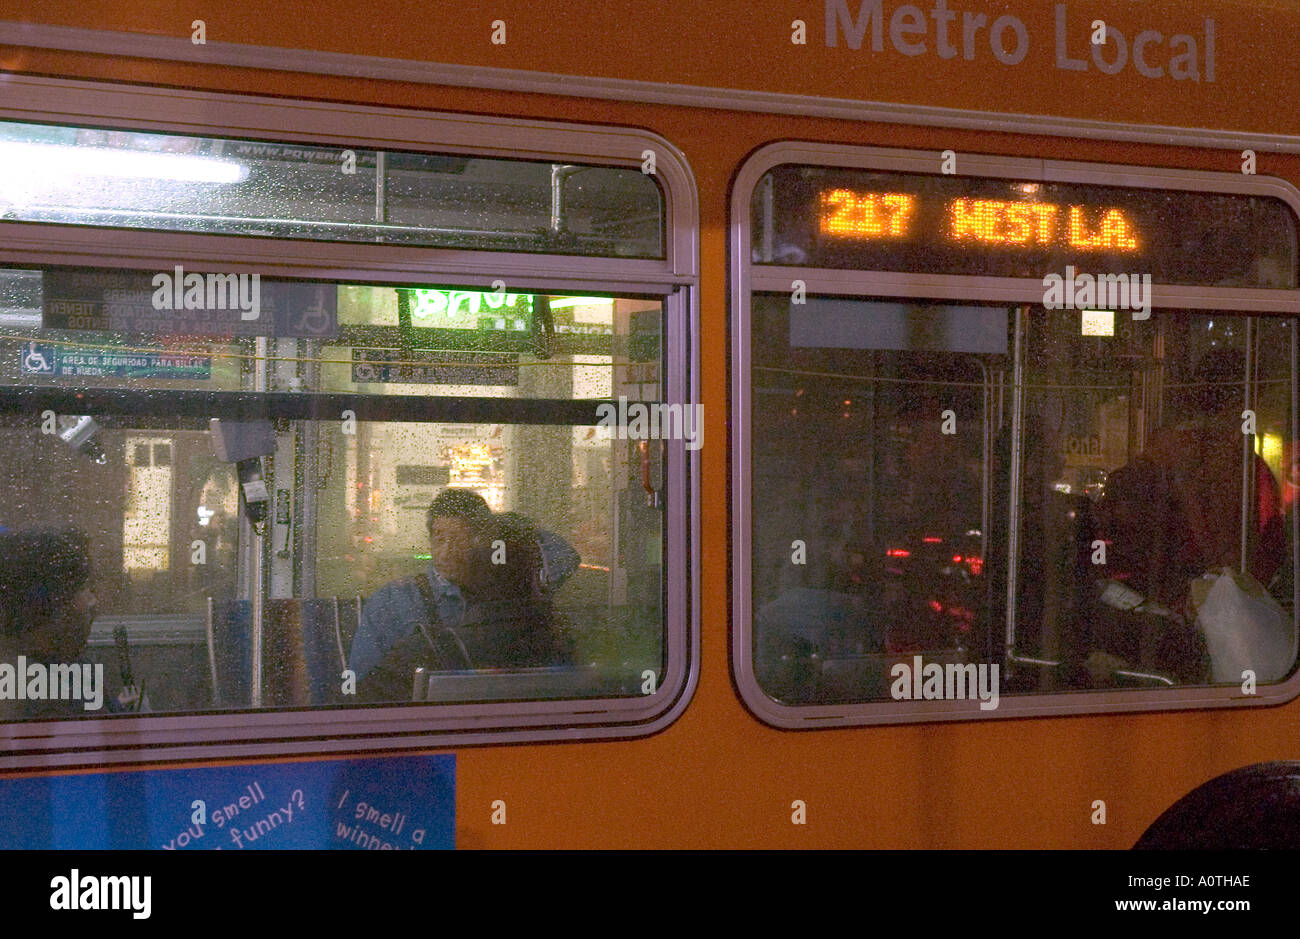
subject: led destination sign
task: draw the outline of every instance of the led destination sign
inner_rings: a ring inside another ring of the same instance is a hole
[[[1149,274],[1154,283],[1289,288],[1296,287],[1296,217],[1281,199],[1233,193],[1164,190],[934,174],[930,175],[788,164],[772,168],[755,189],[752,205],[753,262],[758,264],[1040,279],[1069,265],[1088,272],[1122,271]]]
[[[996,245],[1061,246],[1075,249],[1133,252],[1139,247],[1134,225],[1121,209],[1027,201],[1010,201],[959,197],[947,201],[943,210],[944,229],[934,235],[952,242],[968,241]],[[904,193],[860,192],[838,187],[820,193],[819,231],[826,236],[866,239],[903,239],[916,236],[917,203],[920,197]]]

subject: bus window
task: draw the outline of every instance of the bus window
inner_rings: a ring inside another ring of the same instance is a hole
[[[130,679],[155,714],[220,709],[642,696],[646,673],[663,674],[665,653],[662,562],[663,512],[647,500],[642,481],[663,479],[662,449],[621,435],[594,416],[596,403],[622,397],[652,406],[661,394],[663,300],[634,297],[483,293],[455,288],[259,282],[262,305],[272,309],[263,335],[220,336],[221,330],[161,322],[153,315],[149,272],[48,269],[0,271],[0,397],[4,397],[0,476],[8,496],[0,524],[10,530],[78,530],[86,535],[97,612],[85,655],[105,667],[110,703]],[[71,297],[101,314],[115,303],[114,324],[73,320]],[[256,489],[264,494],[264,519],[250,517]]]
[[[1297,661],[1297,405],[1296,309],[1296,192],[1278,180],[1241,181],[1188,173],[1187,191],[1170,190],[1170,173],[1126,170],[1124,187],[1106,167],[1062,166],[1056,182],[1051,164],[970,157],[965,176],[919,173],[924,154],[776,143],[754,155],[739,176],[732,210],[749,215],[738,245],[736,464],[739,563],[738,684],[754,711],[782,727],[1058,712],[1084,699],[1049,696],[1106,690],[1121,709],[1226,701],[1235,694],[1281,695]],[[1261,314],[1269,288],[1279,309]]]
[[[697,460],[702,430],[694,370],[698,204],[690,168],[670,142],[645,130],[372,108],[195,92],[207,133],[194,136],[137,89],[98,83],[0,125],[0,220],[21,232],[26,249],[0,250],[0,523],[0,720],[5,768],[209,756],[331,752],[652,734],[676,718],[688,702],[698,669]],[[24,662],[46,677],[32,696],[14,686]],[[74,677],[103,692],[82,708]]]

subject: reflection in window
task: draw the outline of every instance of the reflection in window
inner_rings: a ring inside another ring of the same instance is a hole
[[[1002,694],[1239,683],[1247,668],[1263,683],[1282,680],[1295,663],[1294,595],[1294,320],[1158,311],[1146,322],[1117,313],[1111,331],[1100,330],[1080,311],[816,298],[795,306],[785,296],[755,295],[753,305],[753,588],[755,670],[762,688],[775,699],[794,704],[890,700],[895,664],[998,664]],[[1243,434],[1243,410],[1255,422]]]
[[[136,571],[166,571],[170,566],[170,550],[172,475],[169,458],[157,463],[153,458],[158,453],[171,454],[169,445],[140,442],[138,438],[127,438],[127,448],[134,456],[127,475],[122,528],[123,548],[123,569],[129,573]]]

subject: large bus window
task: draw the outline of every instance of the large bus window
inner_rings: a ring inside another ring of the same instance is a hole
[[[917,657],[940,665],[1000,664],[1001,695],[1096,688],[1152,688],[1240,681],[1243,667],[1276,682],[1291,671],[1294,543],[1284,451],[1294,416],[1293,320],[1173,312],[1145,322],[1124,322],[1108,337],[1086,335],[1079,311],[811,297],[796,306],[785,295],[754,296],[753,488],[755,509],[753,602],[755,672],[766,693],[797,703],[892,700],[893,667]],[[1232,599],[1257,591],[1260,611],[1275,611],[1278,621],[1212,620],[1207,592],[1224,569],[1236,570]],[[1016,328],[1020,328],[1024,399],[1016,413]],[[1241,433],[1246,409],[1253,415],[1255,434]],[[1011,527],[1017,530],[1015,566],[1009,565]]]
[[[644,696],[645,675],[663,675],[665,656],[661,508],[647,501],[643,482],[665,476],[660,442],[623,439],[595,417],[598,403],[621,397],[654,405],[661,393],[663,300],[634,297],[482,293],[440,285],[425,287],[259,282],[263,301],[273,308],[262,335],[220,336],[221,328],[154,319],[148,272],[48,269],[0,271],[0,437],[0,476],[8,496],[0,521],[0,550],[11,532],[78,531],[85,535],[96,612],[85,655],[106,667],[108,706],[84,716],[112,713],[127,681],[142,691],[152,714],[225,709]],[[258,485],[265,496],[263,520],[248,517]],[[11,718],[50,717],[48,709],[22,709]]]
[[[1283,289],[1272,312],[1266,290],[1296,285],[1296,192],[1275,180],[1244,183],[1189,174],[1188,191],[1169,190],[1170,174],[1125,170],[1125,187],[1111,184],[1105,167],[1062,166],[1062,182],[1052,181],[1050,164],[988,160],[986,176],[912,173],[926,155],[778,143],[757,154],[740,176],[732,209],[749,215],[738,243],[736,477],[739,551],[737,681],[755,712],[783,727],[1091,710],[1183,706],[1283,695],[1297,664],[1297,393],[1297,306]],[[817,151],[833,152],[843,165],[806,165]]]

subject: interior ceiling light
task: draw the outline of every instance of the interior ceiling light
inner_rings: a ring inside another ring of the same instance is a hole
[[[246,179],[250,168],[243,163],[219,158],[170,153],[160,153],[35,143],[0,142],[0,175],[8,179],[63,177],[98,177],[131,178],[216,183],[235,183]]]

